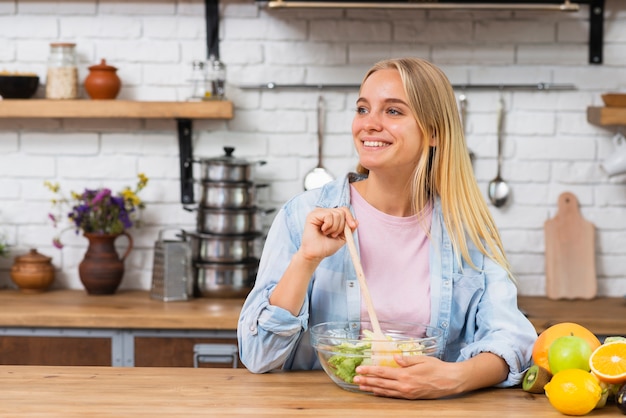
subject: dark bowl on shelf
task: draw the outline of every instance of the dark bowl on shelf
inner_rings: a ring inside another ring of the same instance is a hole
[[[0,75],[0,96],[4,99],[28,99],[34,96],[37,91],[39,84],[39,77],[36,75]]]

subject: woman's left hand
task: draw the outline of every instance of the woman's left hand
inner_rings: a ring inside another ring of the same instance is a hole
[[[358,374],[354,379],[354,383],[359,384],[360,390],[371,392],[380,396],[410,399],[434,399],[458,393],[461,383],[454,363],[446,363],[434,357],[420,356],[405,357],[398,355],[394,357],[400,367],[376,366],[360,366],[355,370]]]
[[[394,358],[400,367],[378,366],[360,366],[356,368],[357,375],[354,380],[361,390],[370,392],[380,396],[410,399],[435,399],[459,394],[482,387],[492,386],[504,380],[508,373],[508,366],[500,357],[490,353],[482,353],[470,359],[459,362],[445,362],[435,357],[425,356],[402,356],[397,354]]]

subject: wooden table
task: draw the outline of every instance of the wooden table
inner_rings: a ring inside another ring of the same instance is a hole
[[[333,418],[358,417],[460,417],[559,417],[564,417],[551,406],[544,395],[533,395],[518,389],[488,389],[447,400],[411,401],[378,397],[345,391],[337,386],[321,371],[305,372],[281,372],[257,375],[242,369],[144,368],[12,366],[0,366],[0,416],[23,417],[220,417],[294,417],[299,416]],[[593,412],[590,416],[621,416],[615,405],[609,404],[604,408]]]
[[[617,335],[626,336],[626,298],[622,297],[598,297],[591,300],[551,300],[544,297],[537,297],[519,296],[518,301],[519,307],[527,316],[539,333],[554,324],[562,322],[575,322],[587,328],[597,335],[602,336],[613,336]]]

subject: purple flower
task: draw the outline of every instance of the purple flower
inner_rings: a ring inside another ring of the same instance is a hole
[[[103,188],[97,192],[91,201],[91,204],[95,205],[111,195],[111,190],[107,188]],[[111,198],[114,199],[116,198]]]
[[[60,240],[60,236],[59,238],[58,236],[53,239],[53,246],[59,249],[62,249],[63,247],[63,245]]]

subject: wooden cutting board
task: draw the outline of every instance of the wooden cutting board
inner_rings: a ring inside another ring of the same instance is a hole
[[[597,283],[595,261],[595,228],[593,224],[582,217],[579,208],[579,203],[575,195],[569,192],[564,192],[558,198],[558,211],[554,218],[547,220],[544,225],[545,241],[546,294],[549,299],[593,299],[597,293]]]

